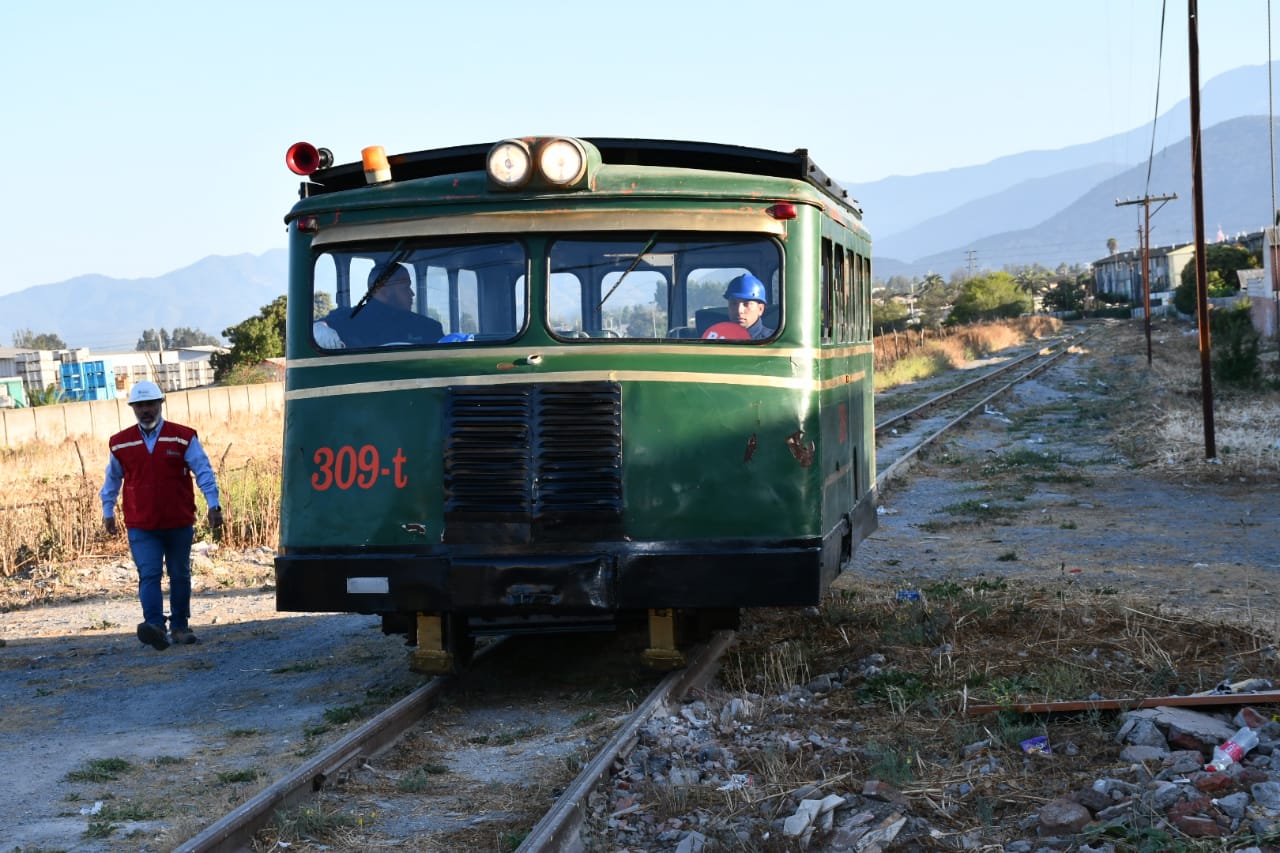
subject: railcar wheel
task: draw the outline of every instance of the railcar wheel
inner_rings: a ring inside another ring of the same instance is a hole
[[[418,613],[416,634],[417,648],[410,654],[410,669],[415,672],[432,675],[458,674],[471,662],[474,651],[474,638],[468,633],[466,617],[451,613],[437,614]]]
[[[740,610],[733,608],[683,610],[673,609],[658,609],[649,611],[649,646],[642,655],[645,664],[654,669],[676,669],[684,666],[686,662],[685,650],[692,645],[709,639],[714,632],[722,630],[736,630],[739,624]]]

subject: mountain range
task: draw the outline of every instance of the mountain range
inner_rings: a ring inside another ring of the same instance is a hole
[[[1027,265],[1086,264],[1107,254],[1107,240],[1115,238],[1122,249],[1138,247],[1142,205],[1117,205],[1146,195],[1178,197],[1152,207],[1152,246],[1186,243],[1193,241],[1189,105],[1185,98],[1158,117],[1154,144],[1151,124],[1094,142],[1001,157],[980,165],[861,183],[843,182],[861,205],[873,237],[875,278],[881,282],[897,274],[911,277]],[[250,317],[286,291],[287,259],[284,248],[257,255],[211,256],[179,270],[154,278],[123,280],[92,274],[0,295],[0,342],[8,343],[19,329],[56,334],[71,346],[103,351],[130,349],[145,329],[186,327],[216,335]],[[1240,67],[1211,79],[1201,90],[1201,128],[1205,223],[1208,238],[1254,231],[1273,223],[1272,141],[1279,122],[1269,127],[1269,83],[1266,65]],[[1114,152],[1155,149],[1151,162],[1115,163]]]
[[[844,183],[863,208],[874,242],[876,279],[938,272],[946,276],[967,267],[971,254],[978,269],[1000,269],[1008,265],[1086,263],[1107,255],[1106,241],[1114,236],[1122,249],[1140,246],[1136,230],[1142,206],[1117,206],[1116,201],[1177,194],[1152,219],[1152,245],[1182,244],[1193,241],[1189,99],[1182,99],[1156,120],[1135,129],[1103,139],[1047,151],[1032,151],[1001,157],[981,165],[862,183]],[[1273,225],[1271,151],[1268,127],[1270,84],[1267,65],[1243,66],[1214,77],[1201,87],[1200,106],[1205,226],[1212,240],[1220,229],[1228,236]],[[1155,149],[1150,162],[1118,163],[1113,160],[1117,151],[1143,151]]]

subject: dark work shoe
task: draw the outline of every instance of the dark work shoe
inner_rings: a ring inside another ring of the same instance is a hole
[[[188,628],[180,628],[172,630],[170,638],[174,645],[180,645],[195,644],[200,642],[199,638]]]
[[[145,622],[138,624],[137,631],[137,635],[140,642],[151,645],[155,650],[163,650],[169,647],[169,643],[164,628],[160,626]]]

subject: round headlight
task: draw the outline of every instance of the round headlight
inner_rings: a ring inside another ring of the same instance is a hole
[[[524,143],[517,140],[507,140],[497,144],[490,150],[487,161],[488,174],[493,181],[501,186],[511,188],[523,185],[530,178],[532,159],[528,148]]]
[[[586,166],[586,157],[584,149],[576,141],[568,139],[556,139],[546,142],[541,148],[538,155],[539,171],[548,182],[556,185],[565,186],[572,184],[581,178]]]

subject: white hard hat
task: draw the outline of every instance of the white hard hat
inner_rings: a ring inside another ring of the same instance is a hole
[[[150,381],[140,381],[133,386],[128,397],[128,402],[130,405],[141,402],[164,400],[164,395],[158,385]]]

